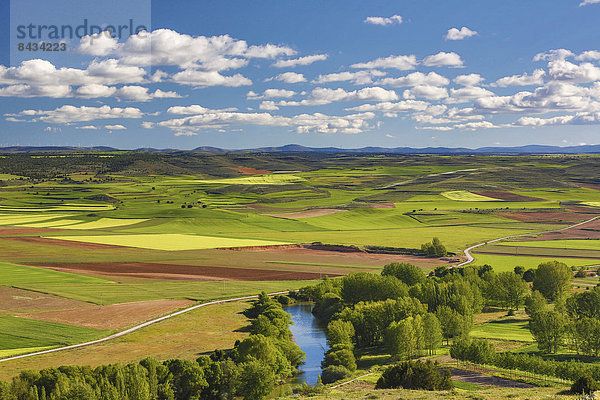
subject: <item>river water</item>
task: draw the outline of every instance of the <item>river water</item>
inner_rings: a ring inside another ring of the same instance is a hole
[[[298,345],[306,354],[306,362],[299,369],[298,381],[313,385],[317,382],[318,377],[321,373],[321,362],[327,349],[327,341],[324,327],[321,327],[316,319],[311,312],[314,304],[296,304],[286,307],[285,311],[291,314],[292,320],[295,323],[290,327],[295,341]]]

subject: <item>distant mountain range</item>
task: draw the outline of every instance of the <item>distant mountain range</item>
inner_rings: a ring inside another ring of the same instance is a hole
[[[315,152],[320,153],[362,153],[403,154],[523,154],[567,154],[600,153],[600,145],[587,145],[562,147],[558,146],[532,145],[513,147],[485,147],[474,149],[465,148],[435,147],[418,148],[406,147],[387,148],[383,147],[366,147],[354,149],[346,149],[334,147],[315,148],[294,144],[277,147],[266,147],[250,149],[238,149],[234,150],[205,146],[199,147],[192,150],[141,148],[131,150],[136,151],[159,152],[185,152],[189,151],[216,152],[246,151],[255,152],[290,153],[294,152],[301,153]],[[64,146],[44,146],[40,147],[28,146],[13,146],[0,148],[0,152],[7,153],[48,152],[56,151],[65,152],[100,151],[113,151],[124,150],[102,146],[84,148]]]

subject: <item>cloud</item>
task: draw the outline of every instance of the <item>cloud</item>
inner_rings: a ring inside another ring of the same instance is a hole
[[[281,81],[287,83],[296,83],[305,82],[307,81],[303,74],[298,73],[294,72],[286,72],[276,76],[272,78],[266,80],[269,81],[273,79]]]
[[[587,5],[600,3],[600,0],[584,0],[579,4],[580,8],[581,6],[585,6]]]
[[[359,90],[347,91],[341,88],[334,89],[326,88],[317,88],[313,89],[308,98],[298,101],[281,101],[276,105],[281,106],[312,106],[329,104],[334,102],[347,101],[390,101],[397,100],[398,96],[396,92],[392,90],[387,90],[380,87],[367,87]]]
[[[400,15],[393,15],[390,17],[367,17],[363,22],[367,24],[386,26],[396,24],[400,24],[404,21]]]
[[[461,40],[474,36],[478,34],[478,32],[470,29],[464,26],[460,29],[460,30],[456,28],[452,28],[448,30],[447,34],[444,36],[445,40]]]
[[[314,55],[302,57],[294,59],[286,60],[279,60],[271,65],[278,68],[288,68],[295,67],[299,65],[309,65],[315,62],[325,60],[328,58],[328,54],[320,54],[318,55]]]
[[[372,111],[379,111],[389,113],[393,113],[413,111],[425,111],[430,105],[429,103],[424,101],[410,100],[404,100],[397,102],[382,102],[374,104],[364,104],[356,107],[348,108],[347,111],[357,111],[361,112]]]
[[[320,75],[312,81],[312,83],[319,84],[337,82],[349,81],[356,85],[360,85],[369,84],[373,82],[373,78],[376,77],[385,76],[386,72],[381,71],[373,69],[371,70],[364,70],[353,72],[345,71],[345,72]]]
[[[473,74],[464,75],[460,75],[454,78],[453,81],[455,83],[462,86],[475,86],[482,82],[484,79],[481,75],[473,73]]]
[[[186,69],[175,74],[171,78],[173,82],[183,85],[187,85],[199,87],[221,86],[234,87],[247,86],[252,85],[252,81],[239,73],[231,76],[226,76],[222,75],[217,71],[206,71],[190,69]]]
[[[53,110],[24,110],[17,114],[19,116],[34,117],[30,122],[41,121],[60,124],[69,124],[75,122],[85,122],[104,119],[132,119],[141,118],[143,114],[140,109],[131,107],[123,108],[112,108],[106,105],[98,107],[90,107],[84,106],[78,107],[70,105],[64,105]]]
[[[143,66],[155,65],[176,66],[182,69],[201,69],[209,71],[220,71],[226,69],[239,68],[247,65],[249,59],[256,58],[272,59],[281,56],[295,56],[296,51],[286,46],[281,46],[270,44],[249,46],[246,41],[233,38],[229,35],[211,36],[193,36],[179,33],[169,29],[158,29],[149,34],[144,32],[130,37],[111,52],[116,55],[125,63]]]
[[[274,101],[262,101],[258,108],[261,110],[268,111],[272,111],[279,110],[279,108]]]
[[[450,67],[463,67],[463,62],[460,56],[453,52],[448,53],[444,52],[439,52],[439,53],[425,57],[423,61],[423,65],[431,67],[449,66]]]
[[[534,62],[541,61],[545,61],[562,60],[575,55],[572,51],[565,49],[553,49],[555,50],[550,50],[546,52],[536,54],[533,59]]]
[[[247,99],[254,100],[258,99],[279,98],[289,98],[295,95],[296,93],[295,91],[282,89],[266,89],[262,94],[258,94],[252,91],[249,91],[246,96]]]
[[[514,75],[501,78],[497,80],[494,84],[494,86],[503,87],[515,86],[519,86],[540,85],[544,83],[544,77],[547,73],[542,69],[537,69],[530,75],[525,73],[521,75]]]
[[[548,63],[548,73],[554,80],[562,80],[582,83],[600,80],[600,68],[597,67],[590,63],[583,63],[578,65],[564,60],[555,60]]]
[[[147,121],[143,121],[140,125],[142,128],[147,129],[153,129],[156,124],[157,123]]]
[[[464,88],[454,89],[450,89],[450,97],[445,101],[448,103],[463,103],[471,101],[480,98],[494,96],[494,93],[486,89],[480,87],[472,86],[462,87]]]
[[[114,125],[105,125],[104,127],[109,130],[126,130],[127,128],[125,126],[118,124]]]
[[[591,60],[600,60],[600,51],[592,50],[590,51],[586,51],[576,56],[575,59],[580,61]]]
[[[170,114],[188,115],[197,114],[201,114],[223,112],[228,112],[237,111],[237,108],[234,107],[222,109],[209,109],[199,105],[192,105],[188,106],[174,106],[167,109],[167,113]]]
[[[410,70],[415,69],[418,63],[415,55],[401,55],[399,56],[391,56],[384,58],[378,58],[374,60],[364,63],[358,63],[351,65],[351,68],[360,69],[387,69]]]
[[[148,101],[155,98],[181,98],[181,96],[175,92],[171,91],[163,91],[158,89],[153,93],[149,93],[149,89],[145,87],[139,86],[124,86],[116,91],[115,96],[119,98],[126,99],[134,101],[143,102]]]
[[[405,99],[424,98],[430,100],[440,100],[448,97],[448,92],[446,88],[428,85],[420,85],[404,91],[403,96]]]
[[[379,81],[377,83],[394,87],[418,86],[422,85],[439,86],[447,86],[450,82],[448,79],[434,72],[430,72],[427,74],[420,72],[415,72],[407,75],[403,77],[395,78],[386,78]]]
[[[80,43],[76,48],[76,52],[96,56],[106,56],[114,52],[119,47],[118,40],[110,35],[110,32],[104,32],[82,37]]]
[[[307,133],[311,132],[322,133],[342,133],[351,134],[360,133],[371,128],[368,122],[376,116],[372,113],[359,113],[342,116],[332,116],[319,113],[311,114],[302,114],[291,117],[275,116],[268,113],[213,112],[212,112],[199,115],[163,121],[157,124],[175,132],[175,135],[193,135],[203,129],[221,129],[226,126],[243,125],[277,126],[294,128],[299,133]]]
[[[84,126],[76,127],[76,129],[85,130],[96,130],[100,129],[96,126],[92,125],[86,125]]]

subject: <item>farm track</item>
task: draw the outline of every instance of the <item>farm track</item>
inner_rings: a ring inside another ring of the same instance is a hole
[[[454,266],[455,267],[459,267],[467,265],[475,261],[475,258],[471,255],[471,251],[479,247],[492,243],[498,242],[503,240],[534,235],[548,234],[555,232],[560,232],[578,227],[587,224],[596,220],[600,218],[600,216],[597,216],[582,222],[568,226],[564,228],[547,231],[527,233],[507,236],[487,241],[468,247],[463,252],[467,260]]]
[[[211,305],[215,305],[238,301],[248,300],[258,298],[258,294],[257,295],[249,296],[215,301],[199,304],[159,317],[134,326],[106,337],[82,343],[47,350],[0,359],[0,363],[24,358],[53,353],[55,352],[79,348],[101,343],[125,336],[146,327],[198,309],[204,307]],[[286,291],[280,292],[270,293],[269,296],[288,293]]]

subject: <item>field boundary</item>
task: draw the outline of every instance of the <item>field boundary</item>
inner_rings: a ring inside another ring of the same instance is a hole
[[[464,249],[463,253],[467,259],[467,260],[454,266],[455,267],[459,267],[467,265],[475,261],[475,258],[471,255],[471,251],[477,248],[488,244],[497,242],[503,240],[527,236],[544,234],[548,233],[564,231],[570,229],[589,223],[600,218],[600,216],[597,216],[582,222],[568,226],[564,228],[551,230],[547,231],[537,232],[524,233],[524,234],[511,235],[503,237],[482,242]]]
[[[219,300],[198,304],[192,306],[145,322],[103,338],[98,339],[82,343],[41,351],[0,359],[0,363],[19,359],[52,353],[66,350],[75,349],[101,343],[118,338],[122,337],[146,327],[163,321],[189,312],[205,306],[222,304],[231,302],[247,300],[258,298],[258,295],[251,295],[253,296],[248,296],[229,299]],[[280,292],[270,293],[267,295],[271,296],[288,293],[288,291],[282,291]]]

